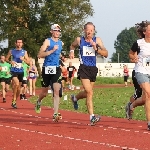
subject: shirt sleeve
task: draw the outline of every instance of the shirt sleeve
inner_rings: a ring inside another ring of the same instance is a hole
[[[135,42],[134,42],[131,48],[132,51],[134,52],[138,52],[138,45],[137,41]]]

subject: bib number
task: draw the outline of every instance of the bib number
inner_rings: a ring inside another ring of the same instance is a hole
[[[48,66],[46,67],[45,68],[45,74],[56,74],[56,66]]]
[[[148,58],[143,58],[143,66],[146,67],[150,67],[150,57],[146,57]]]
[[[95,56],[95,49],[94,51],[93,47],[83,46],[83,56]]]
[[[73,71],[73,68],[69,68],[69,71]]]
[[[2,67],[2,70],[0,71],[8,71],[8,67],[6,66]]]
[[[22,63],[16,63],[15,62],[14,67],[20,69],[22,67]]]
[[[27,80],[27,78],[25,77],[23,77],[23,80]]]
[[[29,75],[30,77],[34,77],[36,75],[34,73],[30,73]]]

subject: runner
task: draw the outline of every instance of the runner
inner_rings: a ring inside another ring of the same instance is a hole
[[[55,24],[51,26],[51,31],[52,37],[45,40],[39,51],[38,58],[45,58],[44,63],[42,69],[42,80],[41,82],[43,87],[38,99],[35,107],[35,111],[40,114],[41,108],[40,109],[41,104],[41,100],[47,95],[49,86],[50,86],[50,83],[52,83],[54,90],[54,108],[53,121],[57,122],[60,118],[61,114],[59,113],[58,113],[60,97],[59,98],[59,93],[61,86],[61,71],[59,61],[59,59],[61,52],[63,44],[63,42],[59,40],[59,38],[61,34],[61,27],[57,24]]]
[[[136,24],[137,31],[141,38],[142,39],[136,40],[138,41],[134,43],[134,48],[133,46],[131,51],[130,52],[130,56],[131,54],[135,63],[135,76],[137,80],[138,83],[142,89],[142,99],[144,103],[145,101],[145,106],[146,116],[148,124],[148,130],[150,130],[150,89],[150,66],[148,65],[150,61],[150,22],[146,21],[142,21],[141,23]],[[138,49],[140,49],[140,51],[137,56]]]
[[[31,95],[35,96],[35,87],[37,76],[37,68],[31,59],[30,63],[29,72],[29,79],[28,77],[29,81],[29,86],[30,96],[33,96]]]
[[[74,90],[73,83],[74,74],[76,70],[76,69],[73,65],[72,67],[72,62],[69,62],[69,66],[67,68],[68,72],[69,76],[68,74],[69,84],[69,89]]]
[[[5,57],[6,56],[2,55],[0,57],[1,62],[0,60],[0,82],[2,87],[2,91],[3,103],[7,102],[6,101],[6,94],[9,89],[9,88],[11,81],[11,76],[10,71],[11,65],[5,61]]]
[[[64,65],[64,70],[62,72],[62,86],[64,91],[65,89],[65,85],[68,84],[68,72],[66,68],[65,67]]]
[[[6,61],[10,63],[11,63],[12,67],[11,68],[12,79],[13,85],[13,94],[12,105],[10,105],[14,108],[17,108],[16,102],[18,97],[20,96],[20,92],[23,79],[24,73],[23,67],[22,66],[22,62],[24,62],[28,64],[29,62],[29,58],[27,52],[28,51],[26,51],[22,48],[23,46],[23,40],[21,39],[17,39],[15,43],[16,46],[17,47],[9,51],[6,57]]]
[[[20,95],[20,100],[27,100],[26,95],[27,91],[27,87],[28,79],[27,81],[28,75],[29,64],[28,66],[24,61],[22,65],[23,66],[24,72],[24,74],[22,84]]]
[[[72,101],[76,110],[78,109],[78,105],[77,101],[80,99],[86,98],[86,102],[88,111],[90,115],[90,123],[91,125],[95,125],[96,122],[101,118],[97,118],[94,114],[93,109],[93,103],[92,99],[93,95],[93,90],[94,82],[96,81],[96,77],[98,72],[98,68],[96,66],[96,54],[99,54],[105,57],[109,56],[108,55],[108,51],[105,48],[102,41],[99,37],[96,37],[94,36],[95,32],[95,27],[92,22],[89,22],[84,25],[84,32],[85,36],[83,37],[77,37],[73,43],[71,44],[70,51],[70,58],[73,59],[74,57],[74,52],[75,48],[79,46],[79,53],[80,65],[78,71],[79,76],[83,86],[84,90],[75,96],[76,95],[72,95],[71,98]]]
[[[129,74],[129,70],[127,66],[128,65],[124,65],[123,70],[124,75],[124,79],[125,87],[127,87],[127,85]]]

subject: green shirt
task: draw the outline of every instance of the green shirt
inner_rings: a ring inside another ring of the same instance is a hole
[[[28,72],[27,71],[29,67],[24,61],[23,63],[24,75],[24,77],[27,77],[28,76]]]
[[[2,63],[0,63],[0,68],[2,68],[0,71],[0,78],[10,78],[11,76],[10,72],[11,64],[10,64],[6,62]]]

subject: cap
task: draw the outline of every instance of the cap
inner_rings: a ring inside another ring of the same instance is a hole
[[[60,30],[61,28],[58,24],[54,24],[52,25],[51,26],[51,30],[53,30],[58,27]]]

